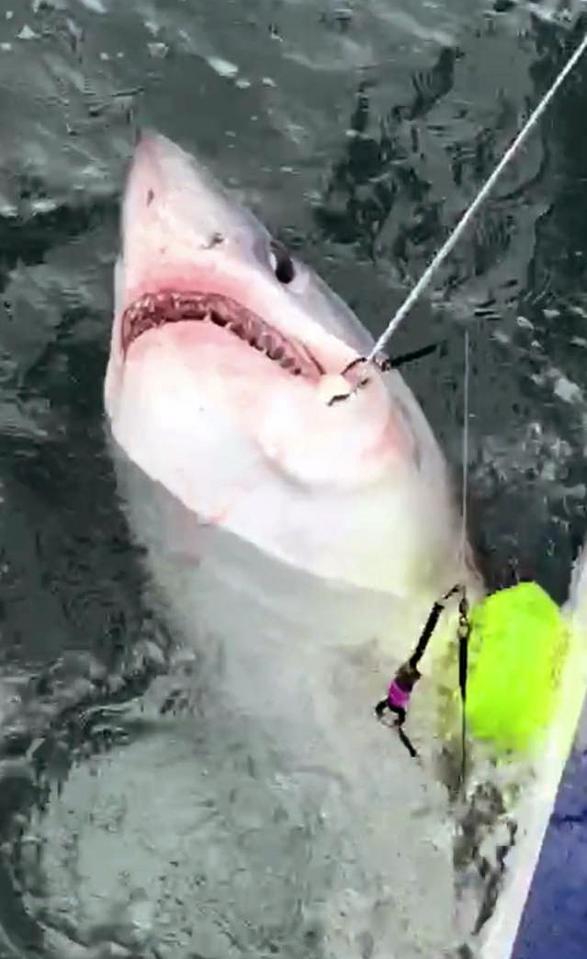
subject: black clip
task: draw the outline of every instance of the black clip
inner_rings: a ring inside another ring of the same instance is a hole
[[[459,685],[461,696],[462,721],[461,726],[461,789],[465,789],[466,767],[466,702],[468,667],[469,640],[471,631],[471,626],[469,618],[469,605],[464,592],[459,603],[459,621],[457,629],[459,670]]]
[[[463,706],[463,709],[466,701],[466,689],[468,666],[468,645],[471,629],[470,623],[468,615],[469,609],[469,605],[466,596],[464,593],[459,603],[459,621],[457,629],[457,633],[459,645],[459,684]]]

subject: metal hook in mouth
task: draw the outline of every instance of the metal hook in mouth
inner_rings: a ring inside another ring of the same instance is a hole
[[[382,351],[371,357],[358,356],[345,366],[339,375],[344,378],[356,367],[363,364],[372,364],[379,372],[384,373],[402,366],[432,353],[439,347],[441,343],[437,342],[399,356],[392,359]],[[330,406],[348,399],[369,384],[371,378],[367,375],[362,377],[344,393],[336,394],[330,398],[327,405]]]
[[[329,399],[327,405],[332,406],[336,403],[340,403],[356,393],[361,389],[368,385],[371,377],[365,376],[358,379],[354,385],[350,386],[347,392],[336,394]],[[339,375],[344,378],[353,370],[361,364],[366,364],[370,362],[368,358],[359,356],[354,359],[348,364],[344,368]]]

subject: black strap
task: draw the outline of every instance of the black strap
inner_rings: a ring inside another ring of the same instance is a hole
[[[402,724],[396,722],[396,727],[399,738],[402,743],[408,751],[412,758],[417,758],[418,754],[416,750],[405,732],[402,727]]]
[[[444,601],[448,599],[453,595],[459,592],[463,594],[459,608],[460,611],[463,602],[467,603],[464,597],[464,589],[460,584],[456,584],[441,597],[441,601],[436,601],[433,606],[415,649],[408,662],[410,666],[416,667],[423,655],[444,608]]]
[[[435,602],[430,613],[427,621],[421,634],[416,647],[408,662],[411,667],[416,667],[423,655],[426,649],[432,634],[437,624],[444,607],[440,602]]]
[[[469,627],[467,615],[468,605],[461,585],[456,585],[443,596],[444,601],[457,592],[463,592],[459,607],[460,618],[459,625],[459,683],[464,704],[466,693],[466,683]],[[425,651],[442,612],[444,608],[443,602],[436,601],[432,608],[414,651],[407,663],[399,669],[396,678],[402,671],[406,665],[417,672],[413,682],[419,678],[417,666]],[[405,710],[394,723],[398,736],[412,758],[417,758],[418,754],[403,728],[406,717]],[[466,629],[466,636],[462,641],[461,634]]]

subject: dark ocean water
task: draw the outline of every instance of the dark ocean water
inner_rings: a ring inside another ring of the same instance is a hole
[[[168,0],[164,2],[97,0],[0,1],[0,622],[0,671],[9,689],[33,676],[75,700],[92,680],[82,663],[99,661],[108,675],[121,675],[120,696],[146,682],[154,663],[147,640],[159,630],[141,603],[142,574],[118,502],[103,430],[102,382],[108,350],[118,209],[123,174],[139,125],[150,125],[203,155],[217,174],[348,301],[374,333],[378,334],[587,27],[580,3],[363,0],[359,3],[306,0]],[[587,66],[582,63],[527,147],[508,171],[471,233],[438,276],[432,295],[416,309],[393,343],[398,353],[438,339],[440,350],[405,371],[456,472],[460,469],[461,445],[463,323],[471,331],[471,528],[490,584],[507,580],[512,564],[541,583],[559,602],[565,599],[572,560],[585,534],[585,485],[587,314]],[[0,926],[32,956],[37,934],[4,870],[0,874]],[[27,783],[7,771],[0,791],[0,834],[30,799]],[[38,737],[54,714],[36,708],[31,696],[31,728]],[[4,756],[19,756],[30,733],[24,729],[4,745]]]

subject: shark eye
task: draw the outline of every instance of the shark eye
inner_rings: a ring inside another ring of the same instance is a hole
[[[292,282],[295,276],[295,267],[292,259],[284,245],[274,239],[271,244],[269,257],[272,269],[277,280],[283,284],[288,284]]]

